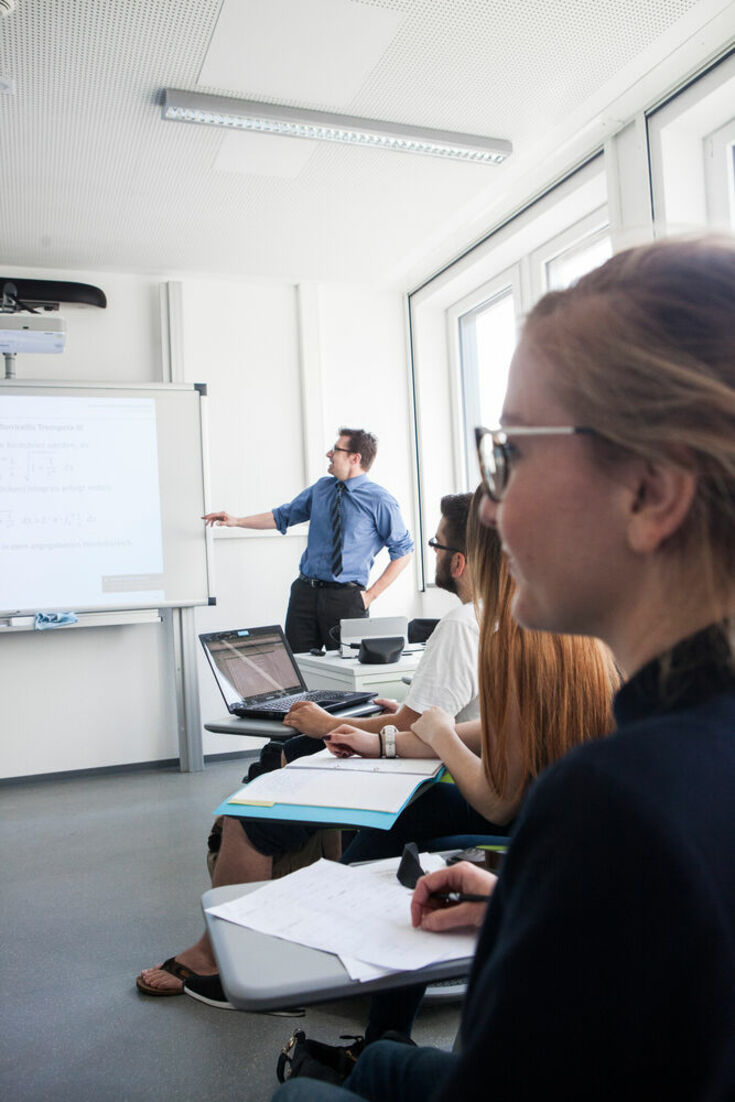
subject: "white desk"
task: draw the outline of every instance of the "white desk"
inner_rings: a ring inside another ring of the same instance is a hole
[[[284,726],[280,721],[263,719],[247,719],[229,715],[219,720],[211,721],[204,724],[204,729],[213,732],[240,736],[260,738],[268,738],[274,740],[285,740],[300,732],[289,726]],[[377,714],[382,710],[370,703],[353,706],[334,714],[342,718]]]
[[[261,1011],[281,1009],[296,1005],[305,1005],[421,983],[433,983],[468,975],[472,962],[471,958],[441,963],[416,971],[393,973],[372,981],[360,982],[351,980],[338,958],[334,955],[253,931],[207,914],[206,908],[238,897],[258,887],[257,883],[224,886],[207,891],[202,898],[206,924],[225,991],[230,1002],[240,1010]]]
[[[396,663],[374,665],[360,664],[356,658],[341,659],[338,652],[327,652],[323,657],[309,654],[296,654],[296,661],[309,689],[332,688],[350,691],[367,691],[402,701],[407,693],[407,685],[403,678],[414,674],[423,654],[423,650],[404,653]]]

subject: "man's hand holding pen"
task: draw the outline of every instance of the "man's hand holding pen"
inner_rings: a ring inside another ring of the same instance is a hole
[[[487,901],[498,879],[495,875],[468,862],[460,862],[422,877],[418,880],[411,902],[411,915],[413,927],[436,932],[471,926],[478,927],[482,925],[487,907]],[[469,901],[463,896],[482,896],[482,901]],[[458,901],[454,902],[451,896],[456,896]]]

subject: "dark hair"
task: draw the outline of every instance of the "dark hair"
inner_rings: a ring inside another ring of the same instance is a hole
[[[378,440],[374,434],[366,430],[340,427],[337,435],[348,437],[350,452],[359,453],[361,458],[361,466],[364,471],[369,471],[376,456]]]
[[[467,545],[466,535],[468,518],[473,495],[469,493],[462,494],[449,494],[442,497],[440,506],[442,515],[445,521],[445,542],[451,547],[465,554]]]

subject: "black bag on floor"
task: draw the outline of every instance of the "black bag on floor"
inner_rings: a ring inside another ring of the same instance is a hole
[[[302,1030],[295,1030],[280,1054],[276,1069],[279,1082],[283,1083],[288,1079],[296,1077],[304,1077],[339,1085],[344,1082],[354,1067],[358,1058],[364,1047],[364,1038],[350,1035],[342,1035],[342,1039],[350,1040],[353,1044],[342,1046],[333,1046],[307,1038]]]

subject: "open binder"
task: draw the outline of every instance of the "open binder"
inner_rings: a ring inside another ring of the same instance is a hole
[[[425,786],[438,780],[444,771],[442,763],[435,759],[408,759],[338,758],[325,750],[317,754],[297,759],[283,768],[262,775],[233,794],[216,809],[215,814],[253,818],[390,829],[404,808]]]

